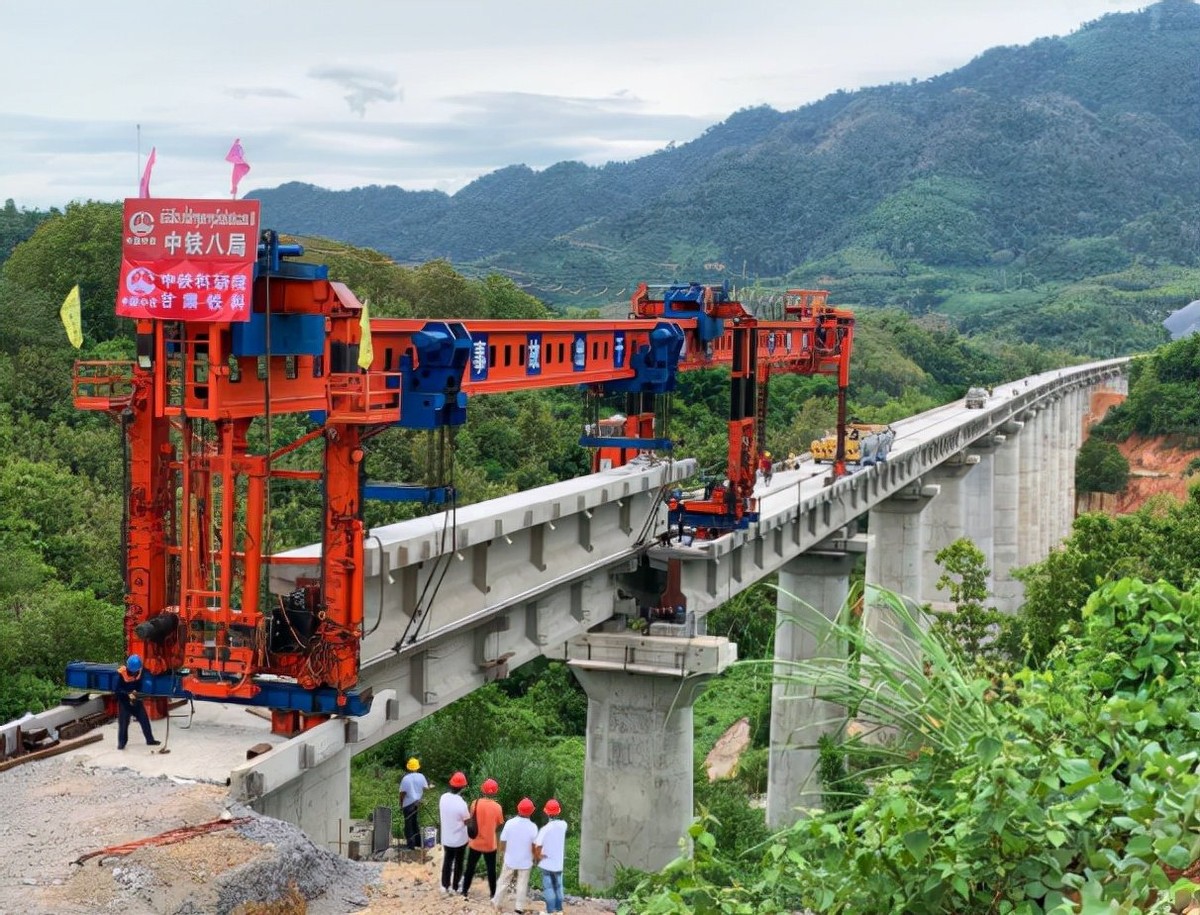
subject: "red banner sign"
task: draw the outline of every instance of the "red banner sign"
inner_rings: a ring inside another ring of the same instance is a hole
[[[127,198],[124,207],[122,266],[116,300],[116,314],[126,317],[219,322],[249,320],[260,219],[260,202],[255,200],[219,200]]]

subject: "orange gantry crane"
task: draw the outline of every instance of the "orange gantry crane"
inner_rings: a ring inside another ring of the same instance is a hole
[[[275,731],[290,734],[336,713],[361,714],[369,708],[371,695],[357,689],[363,621],[364,498],[449,503],[455,496],[445,471],[421,486],[367,483],[364,441],[390,426],[427,430],[434,438],[437,467],[446,470],[448,432],[465,421],[470,395],[576,385],[594,401],[624,394],[629,410],[615,436],[593,422],[580,442],[617,465],[646,450],[669,451],[673,445],[655,417],[660,399],[673,392],[679,371],[727,365],[731,374],[728,482],[731,493],[671,505],[672,526],[691,525],[713,537],[754,519],[754,468],[762,446],[766,382],[770,371],[836,376],[843,422],[854,316],[827,304],[824,291],[791,291],[782,321],[759,321],[721,287],[693,284],[637,289],[628,320],[546,321],[366,319],[363,305],[346,285],[329,279],[326,266],[298,261],[303,251],[256,227],[257,205],[232,213],[205,201],[126,201],[127,237],[117,312],[136,319],[136,359],[131,363],[79,362],[73,391],[77,407],[111,413],[122,426],[127,456],[125,543],[126,647],[144,658],[146,695],[205,699],[271,707]],[[303,586],[286,595],[269,594],[271,484],[281,480],[309,482],[324,496],[320,551]],[[171,230],[190,214],[212,232],[208,247],[222,249],[208,266],[199,254],[183,260],[183,241],[171,252]],[[66,677],[72,687],[112,690],[116,666],[73,661]],[[320,469],[294,470],[281,459],[304,445],[319,442],[323,453]],[[272,447],[272,422],[300,415],[309,428],[286,445]],[[235,246],[229,224],[255,228],[249,255],[222,260]],[[210,270],[201,287],[225,294],[182,298],[198,282]],[[148,255],[132,242],[152,238]]]

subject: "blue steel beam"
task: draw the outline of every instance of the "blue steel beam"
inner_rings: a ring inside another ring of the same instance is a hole
[[[292,682],[266,679],[255,679],[260,691],[251,699],[232,698],[219,700],[226,703],[295,711],[307,714],[365,715],[370,709],[373,695],[371,688],[360,691],[353,690],[342,694],[330,687],[307,690]],[[68,663],[66,671],[66,684],[73,688],[101,692],[115,692],[118,676],[117,665],[78,661]],[[213,701],[211,697],[197,697],[182,688],[180,677],[176,674],[155,675],[147,672],[143,675],[141,695],[149,696]],[[339,694],[345,699],[344,704],[338,704]]]

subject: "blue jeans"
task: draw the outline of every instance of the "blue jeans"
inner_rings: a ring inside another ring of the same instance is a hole
[[[543,894],[547,913],[563,913],[563,892],[562,871],[557,872],[542,870],[542,876]]]

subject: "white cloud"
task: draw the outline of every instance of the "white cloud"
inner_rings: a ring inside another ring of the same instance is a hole
[[[365,116],[367,104],[375,102],[386,102],[399,100],[403,95],[403,89],[396,89],[397,78],[392,74],[363,67],[335,66],[322,66],[311,68],[307,75],[314,80],[330,82],[347,91],[344,97],[351,111],[358,113],[361,117]]]

